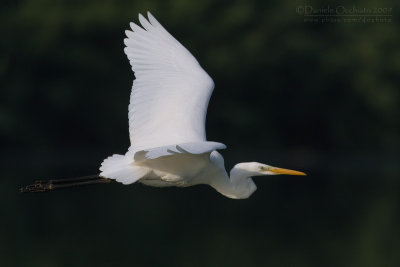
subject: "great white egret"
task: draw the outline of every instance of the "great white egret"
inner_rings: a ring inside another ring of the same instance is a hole
[[[138,182],[152,186],[162,187],[173,186],[184,187],[202,184],[208,184],[226,197],[237,199],[248,198],[257,188],[251,177],[281,174],[298,175],[306,175],[302,172],[279,168],[256,162],[239,163],[232,168],[229,176],[225,169],[223,156],[216,150],[227,148],[223,143],[206,141],[205,124],[207,106],[214,87],[214,82],[188,50],[182,45],[148,12],[148,20],[139,14],[141,27],[134,23],[130,23],[131,30],[126,30],[125,51],[136,77],[133,83],[129,107],[129,129],[131,146],[125,155],[112,155],[102,162],[99,175],[62,180],[39,181],[20,190],[24,192],[37,192],[72,186],[97,183],[106,183],[114,180],[126,185]]]

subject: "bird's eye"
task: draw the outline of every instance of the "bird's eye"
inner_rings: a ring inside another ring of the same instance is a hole
[[[268,171],[269,169],[269,167],[261,166],[259,167],[260,171]]]

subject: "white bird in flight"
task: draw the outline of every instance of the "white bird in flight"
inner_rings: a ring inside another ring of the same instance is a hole
[[[281,174],[296,175],[305,175],[305,173],[271,166],[256,162],[247,162],[236,164],[228,174],[224,166],[224,159],[217,150],[227,148],[223,143],[206,141],[205,123],[207,107],[215,84],[210,76],[206,73],[192,54],[181,44],[148,12],[148,20],[139,14],[141,27],[134,23],[130,23],[131,30],[125,32],[127,37],[124,41],[126,46],[124,50],[129,60],[136,78],[133,83],[129,107],[129,130],[131,146],[125,155],[114,154],[103,161],[100,168],[101,173],[97,175],[70,179],[42,181],[37,181],[32,185],[22,188],[21,192],[38,192],[73,186],[97,183],[107,183],[113,180],[126,185],[138,182],[147,185],[159,187],[167,187],[171,186],[186,187],[201,184],[208,184],[224,196],[234,199],[248,198],[257,188],[252,177]]]

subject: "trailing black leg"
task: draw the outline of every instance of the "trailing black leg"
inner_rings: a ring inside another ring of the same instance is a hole
[[[32,193],[39,192],[54,191],[52,190],[67,188],[81,186],[94,184],[98,184],[111,183],[112,181],[111,179],[103,177],[99,175],[89,175],[91,176],[86,176],[75,178],[64,179],[50,180],[39,180],[34,182],[36,183],[20,188],[20,192],[25,193]]]

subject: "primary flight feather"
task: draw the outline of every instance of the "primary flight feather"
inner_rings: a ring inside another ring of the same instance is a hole
[[[134,23],[130,24],[131,30],[126,30],[125,51],[135,75],[130,98],[129,111],[129,129],[131,146],[125,155],[114,154],[103,161],[100,168],[100,175],[80,178],[78,183],[73,180],[54,180],[47,183],[40,181],[21,190],[30,192],[43,191],[83,184],[106,182],[112,180],[125,184],[131,184],[137,182],[152,186],[178,186],[183,187],[201,184],[208,184],[225,196],[237,199],[248,198],[257,188],[251,177],[277,174],[306,175],[301,172],[279,168],[256,162],[237,163],[228,174],[225,170],[223,156],[216,150],[227,148],[223,143],[206,141],[205,124],[207,107],[214,87],[214,82],[190,52],[181,44],[148,12],[148,20],[139,14],[140,26]]]

